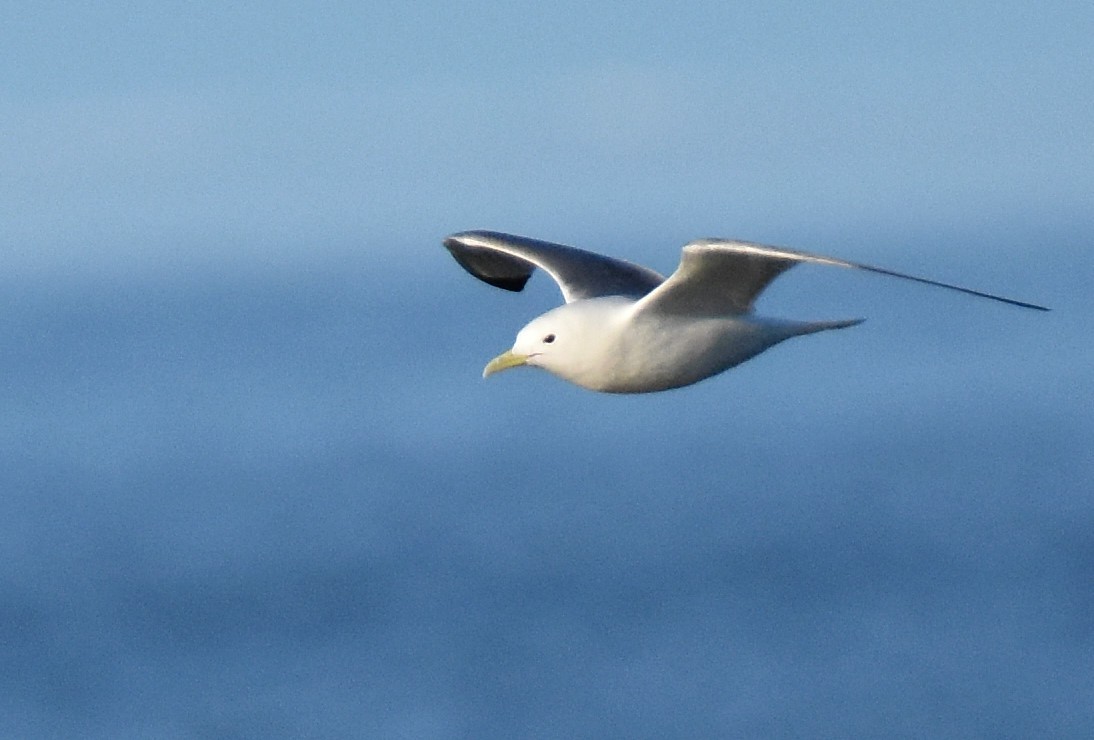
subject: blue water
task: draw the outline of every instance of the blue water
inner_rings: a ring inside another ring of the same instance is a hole
[[[97,279],[9,278],[2,287],[0,395],[0,735],[7,737],[608,737],[1089,736],[1094,730],[1094,393],[1089,251],[1076,247],[1061,260],[1041,261],[1012,243],[1013,269],[970,256],[895,265],[1055,305],[1047,316],[838,270],[797,270],[778,281],[760,308],[796,318],[870,317],[860,328],[790,341],[724,376],[678,391],[642,397],[597,396],[530,370],[479,379],[484,362],[507,346],[522,322],[557,300],[548,282],[515,297],[474,282],[435,243],[400,266],[367,257],[275,268],[203,267]]]

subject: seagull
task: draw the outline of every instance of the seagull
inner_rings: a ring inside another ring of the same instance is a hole
[[[520,330],[511,349],[487,363],[483,378],[507,369],[524,366],[537,367],[584,388],[605,393],[648,393],[686,386],[717,375],[789,338],[857,325],[865,319],[797,321],[760,317],[752,311],[757,297],[780,273],[801,262],[858,269],[948,289],[1028,309],[1047,311],[1046,307],[860,263],[747,241],[711,238],[692,241],[683,247],[680,265],[668,279],[647,267],[565,245],[493,231],[475,230],[452,234],[442,241],[459,265],[475,277],[495,287],[519,293],[537,267],[549,274],[559,286],[565,303],[537,317]]]

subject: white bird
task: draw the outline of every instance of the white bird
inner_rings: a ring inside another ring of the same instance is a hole
[[[463,268],[486,283],[506,290],[521,291],[537,266],[549,274],[560,288],[566,303],[532,320],[519,332],[512,348],[486,364],[483,377],[517,366],[539,367],[579,386],[596,391],[616,393],[654,392],[689,385],[727,370],[792,337],[856,325],[864,319],[801,322],[760,317],[751,311],[756,298],[774,278],[797,263],[806,262],[860,269],[945,288],[1030,309],[1050,310],[1037,305],[859,263],[772,246],[726,239],[701,239],[685,245],[678,269],[667,279],[646,267],[568,246],[491,231],[467,231],[448,236],[443,243]]]

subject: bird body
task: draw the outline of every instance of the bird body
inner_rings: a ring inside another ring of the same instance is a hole
[[[685,245],[679,269],[667,279],[644,267],[575,248],[497,232],[473,231],[451,235],[443,242],[462,267],[486,283],[519,292],[537,266],[556,279],[566,303],[532,320],[519,332],[512,349],[493,359],[484,370],[484,377],[517,366],[536,366],[589,390],[616,393],[654,392],[689,385],[727,370],[792,337],[857,325],[862,319],[827,321],[794,321],[759,317],[752,309],[756,297],[777,276],[796,263],[807,262],[855,268],[938,286],[1022,307],[1043,310],[1041,306],[866,265],[782,248],[730,240],[704,239]]]
[[[861,320],[826,322],[797,322],[751,316],[664,317],[658,320],[635,310],[637,302],[630,297],[610,296],[564,304],[540,316],[519,333],[511,352],[524,358],[523,364],[540,367],[585,389],[614,393],[634,393],[660,391],[692,384],[730,368],[791,337],[853,325]],[[554,335],[549,352],[542,351],[543,338]]]

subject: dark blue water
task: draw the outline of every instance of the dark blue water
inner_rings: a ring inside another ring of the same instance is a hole
[[[599,396],[529,370],[480,381],[481,365],[508,345],[521,323],[557,300],[543,281],[524,296],[500,294],[462,274],[437,245],[398,268],[371,258],[276,268],[203,268],[94,280],[9,279],[3,286],[0,349],[0,735],[11,737],[613,737],[1082,736],[1094,732],[1094,442],[1089,252],[1078,248],[1048,265],[1011,244],[1016,263],[1009,271],[970,255],[944,261],[940,276],[1052,303],[1057,311],[1044,315],[836,270],[802,270],[777,282],[762,307],[795,318],[871,317],[861,328],[791,341],[722,377],[680,391],[641,397]]]

